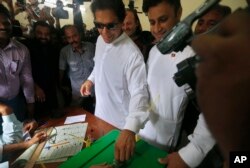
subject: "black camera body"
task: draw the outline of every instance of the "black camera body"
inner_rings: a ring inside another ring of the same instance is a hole
[[[58,0],[56,4],[56,8],[53,8],[52,11],[52,15],[57,18],[62,19],[68,19],[69,17],[68,11],[63,9],[64,6],[62,1],[60,0]]]
[[[26,5],[26,0],[17,0],[17,2],[21,5]]]
[[[191,88],[194,92],[195,91],[196,83],[195,67],[197,62],[197,60],[196,56],[194,56],[189,58],[188,58],[177,64],[177,69],[179,70],[175,73],[173,78],[175,82],[179,87],[182,86],[187,83]]]

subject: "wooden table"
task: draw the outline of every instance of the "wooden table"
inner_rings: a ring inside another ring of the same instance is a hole
[[[116,129],[115,127],[106,122],[90,113],[86,111],[81,108],[67,108],[69,109],[65,109],[66,113],[67,114],[63,117],[58,119],[49,119],[46,124],[42,127],[41,128],[49,127],[53,127],[63,125],[66,118],[66,117],[71,116],[77,115],[86,114],[86,121],[84,122],[88,122],[88,126],[86,134],[86,136],[90,135],[92,138],[97,139],[101,137],[105,134],[114,129]]]
[[[49,119],[47,120],[45,125],[41,126],[41,128],[52,127],[63,125],[66,118],[66,117],[71,116],[77,115],[86,114],[86,121],[84,121],[88,123],[87,133],[86,131],[86,136],[91,136],[91,138],[96,139],[100,138],[101,137],[110,131],[117,128],[115,128],[115,127],[97,117],[90,113],[86,111],[81,108],[67,108],[69,109],[65,109],[66,115],[63,117],[56,119]],[[33,167],[38,168],[44,168],[44,166],[47,168],[54,168],[58,167],[61,163],[48,163],[43,165],[37,164]]]

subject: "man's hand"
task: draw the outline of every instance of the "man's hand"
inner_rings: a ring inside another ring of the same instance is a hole
[[[122,130],[116,142],[115,147],[115,159],[118,161],[122,161],[129,160],[132,155],[133,155],[136,141],[135,140],[135,133],[129,130]]]
[[[10,115],[12,113],[12,109],[8,106],[4,104],[1,104],[0,102],[0,115],[3,116]]]
[[[28,148],[32,145],[38,142],[40,142],[44,141],[47,137],[46,133],[42,131],[43,132],[39,132],[34,135],[29,141],[24,142],[26,147],[27,148]]]
[[[30,140],[18,143],[9,144],[5,144],[3,147],[3,153],[8,153],[19,150],[23,149],[27,149],[28,148],[32,145],[38,142],[41,142],[45,140],[46,138],[46,133],[44,132],[40,132],[36,134],[30,139]]]
[[[188,168],[188,166],[182,159],[178,153],[179,152],[174,152],[168,155],[164,158],[160,158],[159,161],[162,165],[163,164],[167,165],[167,168]]]
[[[46,100],[46,96],[43,90],[37,85],[35,85],[35,98],[37,102],[44,102]]]
[[[249,138],[248,134],[250,127],[249,113],[250,109],[249,103],[250,95],[249,89],[250,83],[250,50],[249,46],[250,40],[250,33],[249,29],[250,25],[250,18],[249,9],[247,10],[239,10],[223,20],[217,28],[210,33],[201,35],[194,39],[192,43],[193,48],[201,60],[196,69],[197,79],[197,95],[199,104],[211,131],[219,144],[226,160],[228,160],[228,153],[231,151],[236,151],[245,150],[249,145]]]
[[[33,120],[32,121],[25,123],[23,127],[23,132],[26,132],[27,131],[32,134],[38,126],[37,122]]]
[[[80,89],[80,92],[82,96],[87,96],[91,94],[91,89],[93,85],[92,81],[88,80],[86,80],[82,85]]]

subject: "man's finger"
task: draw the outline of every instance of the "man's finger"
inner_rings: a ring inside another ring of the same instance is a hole
[[[164,164],[168,164],[168,157],[164,157],[166,158],[159,158],[158,161],[159,163]]]
[[[125,152],[125,156],[126,156],[125,160],[128,160],[129,159],[131,155],[131,151],[129,147],[128,147]]]
[[[131,141],[130,144],[127,145],[126,152],[126,160],[128,160],[133,156],[134,152],[134,142]]]
[[[80,89],[80,92],[83,97],[84,95],[84,91],[85,93],[84,89],[84,85],[82,85]]]
[[[119,160],[120,158],[120,151],[118,147],[115,147],[115,160]]]
[[[88,86],[87,84],[86,89],[85,91],[86,95],[90,95],[91,86],[89,84]]]
[[[126,153],[125,148],[123,148],[119,150],[120,152],[119,156],[120,155],[119,161],[124,161],[126,156]]]
[[[26,127],[26,131],[30,131],[29,132],[31,131],[31,126],[30,125]]]

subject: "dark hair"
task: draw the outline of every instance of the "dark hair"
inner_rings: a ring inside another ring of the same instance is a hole
[[[126,14],[125,12],[125,8],[124,4],[122,0],[93,0],[91,4],[91,10],[94,16],[95,16],[95,12],[98,10],[104,10],[109,9],[107,10],[112,10],[118,18],[119,22],[123,22]]]
[[[135,22],[139,23],[138,24],[138,25],[134,33],[136,35],[137,35],[141,34],[142,30],[142,27],[138,16],[137,11],[136,9],[131,9],[130,8],[126,9],[127,12],[131,12],[134,16],[135,18]]]
[[[143,0],[143,4],[142,9],[144,13],[148,13],[148,11],[150,7],[154,7],[163,2],[165,2],[171,5],[172,6],[174,6],[176,16],[178,11],[181,7],[181,5],[180,0]]]
[[[47,27],[51,32],[51,26],[45,21],[38,21],[34,23],[33,27],[33,31],[35,31],[37,27],[38,26]]]
[[[4,15],[5,16],[10,19],[11,19],[11,16],[7,8],[2,4],[0,4],[0,14]]]
[[[78,27],[78,26],[70,24],[66,24],[68,25],[64,25],[62,29],[64,34],[65,34],[65,30],[69,28],[75,28],[80,35],[80,31]]]
[[[64,25],[62,29],[63,33],[64,36],[65,34],[65,30],[69,28],[75,28],[79,35],[82,40],[84,37],[84,32],[81,31],[79,27],[80,26],[69,24],[65,25]]]
[[[214,6],[211,10],[212,11],[216,11],[221,14],[223,18],[230,14],[231,14],[231,8],[228,6],[226,6],[218,4],[219,5]]]

